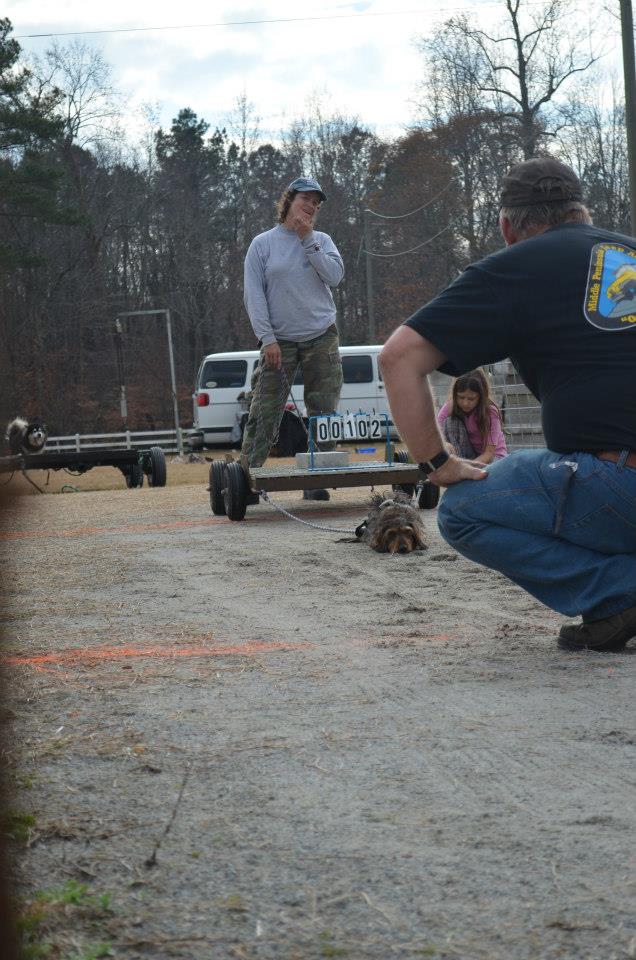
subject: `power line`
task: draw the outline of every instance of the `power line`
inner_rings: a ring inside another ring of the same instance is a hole
[[[360,19],[374,17],[388,17],[428,13],[425,10],[413,10],[393,11],[382,13],[348,14],[284,18],[231,21],[221,21],[209,23],[187,24],[178,24],[166,26],[155,26],[123,28],[109,28],[90,30],[15,35],[15,39],[25,39],[104,34],[142,32],[223,27],[323,21],[345,19]]]
[[[445,187],[441,190],[429,200],[419,207],[407,213],[399,215],[383,215],[367,207],[364,211],[379,218],[389,220],[395,220],[407,218],[427,208],[448,190],[452,186],[453,182],[452,180],[447,183]]]
[[[127,33],[210,28],[310,22],[350,19],[366,19],[370,18],[421,15],[430,16],[430,12],[420,9],[357,14],[339,14],[290,18],[278,18],[251,20],[225,21],[191,24],[178,24],[163,26],[151,26],[123,28],[107,28],[86,30],[25,34],[15,34],[15,39],[30,39]],[[500,7],[500,0],[491,0],[469,6],[445,7],[445,13],[474,11],[475,7]],[[545,0],[530,0],[524,6],[540,6]]]
[[[432,237],[413,247],[407,250],[396,253],[386,254],[382,254],[367,250],[363,246],[363,252],[370,256],[384,258],[393,258],[408,254],[413,252],[431,243],[440,236],[451,228],[454,225],[451,223],[442,228],[439,232]]]

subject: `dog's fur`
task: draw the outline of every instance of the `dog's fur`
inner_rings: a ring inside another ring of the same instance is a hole
[[[8,442],[11,455],[29,454],[38,453],[44,448],[47,438],[46,428],[40,419],[26,420],[17,416],[7,427],[5,437]]]
[[[356,536],[361,540],[368,543],[371,548],[379,552],[398,553],[409,553],[413,551],[427,549],[423,525],[417,508],[410,497],[400,491],[392,494],[373,494],[369,516],[356,528]]]

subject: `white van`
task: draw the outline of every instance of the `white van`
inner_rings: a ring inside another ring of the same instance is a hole
[[[251,378],[260,356],[259,350],[209,354],[203,358],[197,376],[193,396],[193,433],[190,439],[191,446],[222,444],[226,445],[235,440],[236,425],[240,423],[245,407],[241,405],[241,397],[251,389]],[[381,345],[368,346],[345,346],[340,348],[343,370],[343,385],[338,409],[340,413],[363,411],[369,413],[388,414],[391,428],[393,425],[378,362]],[[292,395],[302,415],[306,416],[300,367],[292,387]]]

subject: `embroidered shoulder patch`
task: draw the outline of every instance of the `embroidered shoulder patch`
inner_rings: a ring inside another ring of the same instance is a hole
[[[636,328],[636,250],[623,245],[602,243],[594,246],[592,250],[584,307],[584,313],[588,321],[597,328],[609,331]]]

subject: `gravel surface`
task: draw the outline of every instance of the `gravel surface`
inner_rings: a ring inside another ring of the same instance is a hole
[[[250,508],[243,524],[212,516],[203,486],[25,497],[22,511],[2,515],[3,581],[9,717],[15,746],[10,814],[23,916],[37,916],[24,939],[49,944],[49,957],[211,960],[312,960],[320,958],[462,958],[466,960],[610,960],[636,957],[636,767],[635,655],[564,654],[554,644],[560,619],[500,576],[459,558],[437,535],[434,510],[423,514],[431,545],[425,553],[388,557],[347,539],[366,511],[367,490],[338,491],[329,503],[303,502],[296,491],[275,497],[311,522],[344,528],[342,533],[322,532],[286,519],[265,503]]]

